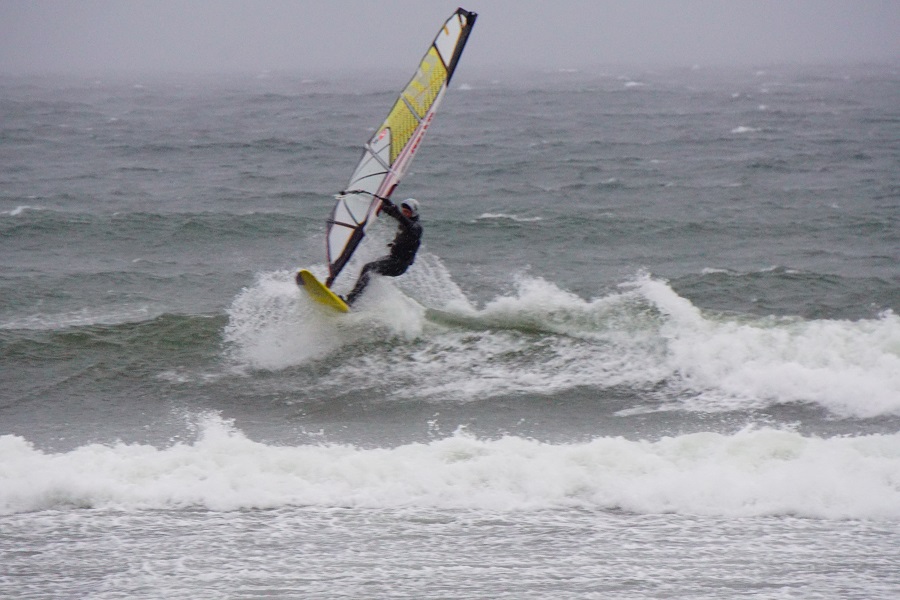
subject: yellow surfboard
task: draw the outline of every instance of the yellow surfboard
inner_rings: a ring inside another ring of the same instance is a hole
[[[321,282],[308,270],[302,269],[297,272],[296,280],[300,288],[306,291],[310,298],[319,303],[329,307],[339,312],[349,312],[349,307],[344,301]]]

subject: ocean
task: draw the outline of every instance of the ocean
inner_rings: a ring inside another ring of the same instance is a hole
[[[292,281],[297,267],[325,273],[324,230],[334,200],[409,74],[315,76],[274,72],[242,75],[2,76],[0,92],[0,598],[299,598],[892,599],[900,596],[900,70],[896,64],[665,68],[607,67],[577,71],[479,72],[464,61],[396,199],[420,199],[425,244],[407,275],[375,280],[352,313],[340,316],[311,303]],[[383,218],[334,287],[346,294],[364,261],[382,255],[395,227]]]

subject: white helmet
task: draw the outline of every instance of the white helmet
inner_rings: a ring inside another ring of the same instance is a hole
[[[412,198],[408,198],[401,203],[401,209],[405,208],[409,209],[413,217],[417,217],[419,213],[419,203],[416,199]]]

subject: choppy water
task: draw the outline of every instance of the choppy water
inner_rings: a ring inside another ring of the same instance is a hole
[[[332,316],[306,301],[291,280],[297,266],[324,272],[324,220],[369,134],[406,78],[314,80],[291,76],[103,79],[0,78],[0,591],[0,596],[23,598],[486,598],[892,598],[900,594],[900,81],[896,65],[750,69],[630,70],[459,76],[399,194],[422,200],[426,243],[413,269],[400,279],[376,281],[352,315]],[[336,286],[346,290],[363,260],[379,255],[392,231],[384,223]]]

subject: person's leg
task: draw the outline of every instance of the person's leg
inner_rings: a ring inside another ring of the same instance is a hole
[[[369,263],[364,266],[354,287],[346,298],[346,303],[351,306],[367,286],[370,280],[372,272],[381,273],[384,269],[384,264],[390,261],[389,256]]]
[[[346,304],[351,305],[359,297],[369,283],[372,272],[382,275],[395,277],[404,273],[409,266],[389,256],[366,264],[363,268],[356,284],[346,298]]]
[[[371,271],[377,263],[373,262],[374,263],[368,263],[364,266],[354,287],[345,299],[348,305],[352,305],[356,299],[368,285]]]

